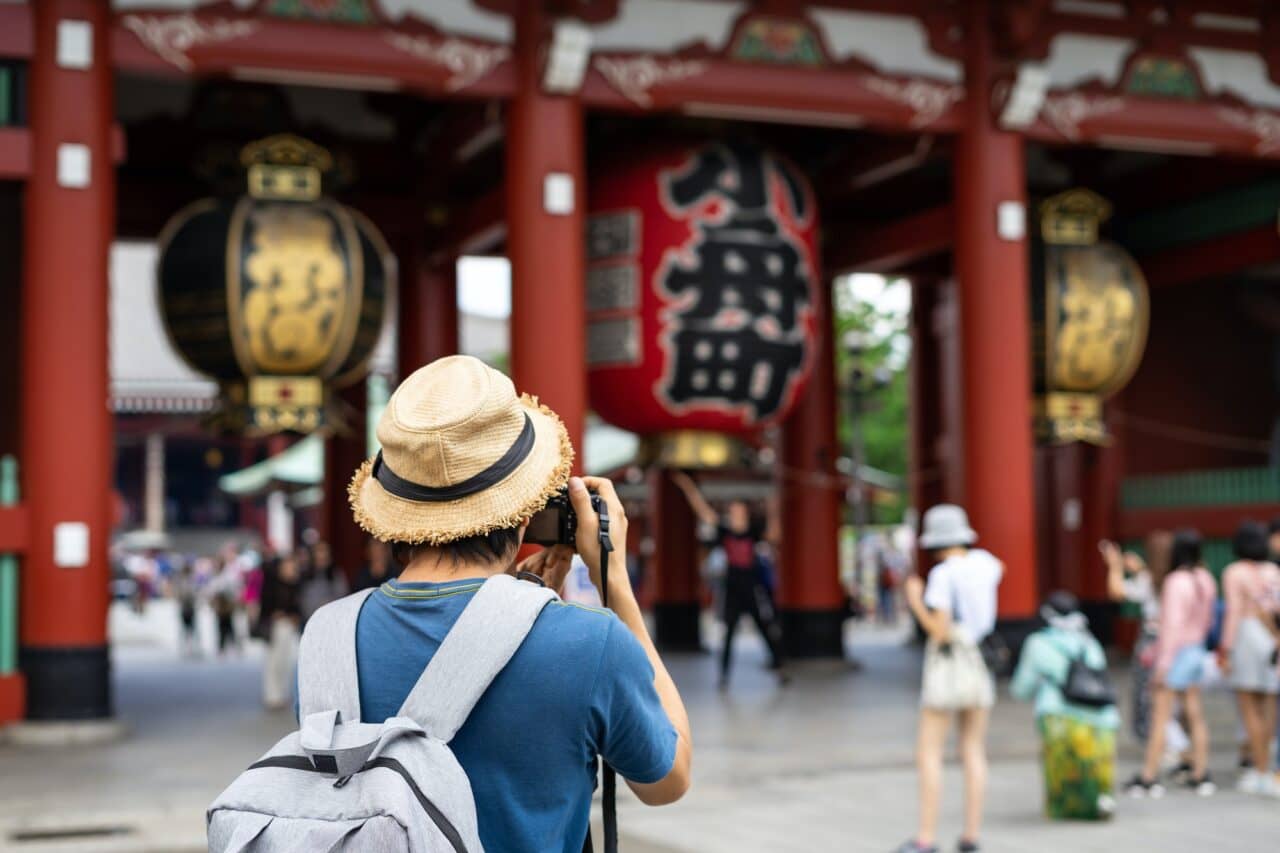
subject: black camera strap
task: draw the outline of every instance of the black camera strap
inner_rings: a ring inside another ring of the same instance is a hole
[[[604,853],[617,853],[618,848],[616,804],[616,773],[612,767],[605,763],[602,770],[602,813]],[[601,602],[604,607],[608,608],[608,574],[609,556],[614,550],[609,531],[610,522],[607,503],[600,499],[598,511],[598,537],[601,583]],[[589,827],[584,843],[584,853],[590,853],[594,851],[590,828]]]
[[[604,845],[604,853],[617,853],[618,848],[616,804],[616,774],[613,768],[605,763],[602,770],[602,814]],[[599,502],[598,519],[598,533],[602,605],[608,609],[608,576],[609,556],[614,550],[609,531],[610,522],[607,503],[603,499]],[[587,843],[590,847],[590,831],[588,831]]]

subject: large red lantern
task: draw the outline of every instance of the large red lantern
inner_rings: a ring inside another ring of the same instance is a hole
[[[588,360],[592,408],[613,424],[643,434],[682,430],[710,430],[743,434],[784,419],[802,392],[810,369],[817,330],[813,305],[819,277],[816,206],[808,182],[793,164],[760,147],[732,142],[713,142],[672,148],[638,158],[615,158],[592,180],[588,234]]]

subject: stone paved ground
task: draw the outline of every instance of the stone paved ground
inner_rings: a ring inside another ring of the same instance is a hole
[[[714,662],[709,654],[673,657],[672,668],[690,707],[696,745],[695,788],[687,799],[670,808],[648,809],[625,795],[619,809],[627,853],[717,853],[721,851],[886,851],[910,834],[914,813],[912,738],[918,656],[897,634],[858,628],[849,638],[863,669],[833,663],[803,667],[790,687],[779,691],[763,668],[757,638],[743,636],[734,686],[725,696],[713,690]],[[179,851],[203,849],[202,809],[224,784],[291,726],[289,714],[266,714],[257,703],[258,660],[255,652],[242,659],[182,661],[173,653],[172,614],[160,606],[141,622],[122,612],[114,615],[119,713],[131,730],[127,739],[114,745],[68,750],[0,747],[0,851]],[[996,710],[992,739],[992,777],[986,849],[993,851],[1221,851],[1274,850],[1280,833],[1280,805],[1229,793],[1203,800],[1178,792],[1159,802],[1123,802],[1119,819],[1108,825],[1051,824],[1040,818],[1040,787],[1029,708],[1005,700]],[[1215,770],[1224,781],[1229,780],[1234,720],[1225,694],[1209,699],[1216,741]],[[944,804],[944,838],[952,839],[959,827],[959,797],[952,795]],[[113,829],[116,834],[50,839],[48,834]],[[1136,748],[1122,744],[1121,771],[1132,772]],[[958,770],[948,770],[949,791],[959,791]]]

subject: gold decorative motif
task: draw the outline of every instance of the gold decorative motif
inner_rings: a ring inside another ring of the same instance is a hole
[[[1037,401],[1037,432],[1042,439],[1056,443],[1078,441],[1102,444],[1107,436],[1101,419],[1102,399],[1124,386],[1137,368],[1145,346],[1149,309],[1146,282],[1136,262],[1121,247],[1098,239],[1098,225],[1110,215],[1110,204],[1089,190],[1075,189],[1049,199],[1040,206],[1043,249],[1042,290],[1042,349],[1039,366],[1041,394]]]
[[[253,34],[259,27],[258,23],[250,20],[216,19],[200,19],[191,14],[161,15],[128,14],[120,19],[123,27],[135,34],[146,47],[168,62],[185,72],[193,71],[194,65],[188,55],[191,49],[202,45],[242,38]]]
[[[592,65],[617,91],[637,105],[646,108],[651,107],[653,102],[650,90],[654,87],[701,75],[708,69],[709,63],[699,60],[659,59],[649,55],[618,57],[600,56],[593,58]]]
[[[1272,156],[1280,152],[1280,113],[1263,109],[1248,109],[1233,107],[1222,107],[1217,110],[1219,117],[1227,124],[1252,134],[1256,141],[1254,147],[1255,153],[1261,156]]]
[[[386,39],[393,47],[429,64],[444,68],[450,75],[445,84],[446,91],[455,92],[470,86],[510,56],[509,48],[502,45],[488,45],[475,43],[452,37],[441,39],[435,39],[425,36],[414,36],[395,32],[387,34]]]
[[[927,127],[935,122],[964,97],[964,89],[960,85],[939,83],[920,79],[914,79],[903,81],[869,74],[864,76],[864,83],[869,90],[887,99],[903,104],[914,112],[908,126],[917,129]]]
[[[284,204],[257,207],[248,214],[247,233],[250,243],[242,265],[247,287],[243,302],[242,323],[250,360],[256,369],[271,373],[304,373],[322,368],[334,345],[341,317],[345,313],[350,271],[338,239],[337,222],[322,208]]]
[[[1087,392],[1105,395],[1125,384],[1136,367],[1145,343],[1146,325],[1146,288],[1136,264],[1122,249],[1110,244],[1092,246],[1049,248],[1050,295],[1050,317],[1058,316],[1058,324],[1052,335],[1046,377],[1049,386],[1056,390]]]
[[[1111,216],[1111,205],[1102,197],[1088,189],[1072,189],[1047,199],[1040,206],[1042,237],[1046,243],[1056,245],[1091,245],[1097,242],[1099,226]]]
[[[240,152],[250,191],[234,201],[209,199],[183,209],[166,227],[161,238],[161,307],[172,340],[193,367],[216,378],[222,387],[222,407],[215,423],[223,429],[269,432],[343,428],[341,411],[328,396],[328,389],[358,381],[367,372],[369,355],[376,345],[395,268],[384,240],[368,219],[321,194],[324,174],[335,165],[329,151],[298,137],[280,134],[247,146]]]
[[[640,457],[646,463],[668,468],[697,469],[723,468],[741,461],[745,455],[743,446],[739,441],[726,434],[697,430],[678,430],[646,438],[641,448]]]
[[[1069,443],[1079,441],[1095,444],[1105,444],[1108,439],[1102,420],[1101,398],[1092,394],[1053,392],[1037,398],[1034,405],[1037,435],[1043,441],[1051,443]]]
[[[321,378],[313,376],[254,376],[248,380],[248,403],[250,408],[252,425],[257,429],[266,432],[275,432],[285,430],[308,432],[319,426],[324,404],[324,387]]]
[[[1126,102],[1125,97],[1092,95],[1082,94],[1077,91],[1058,94],[1050,93],[1046,98],[1041,110],[1047,121],[1067,140],[1078,141],[1081,137],[1080,125],[1086,121],[1123,110]]]
[[[327,150],[304,139],[288,134],[279,134],[246,146],[241,152],[241,162],[247,169],[249,195],[255,198],[297,201],[314,201],[320,197],[322,189],[322,175],[333,167],[333,158]]]

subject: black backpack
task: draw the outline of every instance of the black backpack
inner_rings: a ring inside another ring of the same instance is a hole
[[[1116,704],[1117,698],[1114,687],[1105,668],[1091,666],[1085,662],[1083,649],[1077,656],[1072,656],[1064,649],[1058,647],[1069,660],[1068,672],[1063,683],[1059,686],[1066,701],[1072,704],[1093,708],[1102,708]]]

